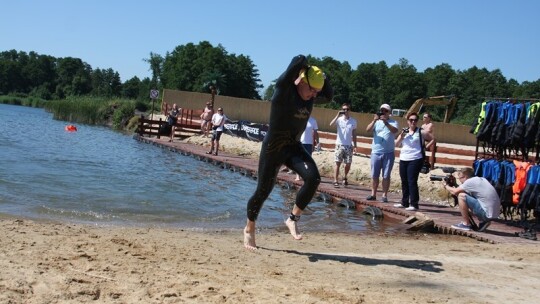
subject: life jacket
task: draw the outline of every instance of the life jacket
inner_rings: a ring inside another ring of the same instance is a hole
[[[521,191],[522,192],[526,186],[527,182],[527,172],[531,165],[529,162],[522,162],[514,160],[514,163],[516,167],[515,181],[513,187],[512,186],[513,194],[513,201],[512,199],[513,204],[517,205],[519,203]]]
[[[486,104],[485,109],[485,117],[477,132],[477,139],[481,141],[487,142],[491,142],[491,136],[493,132],[493,128],[494,128],[497,122],[499,112],[499,108],[502,104],[496,101],[491,101]]]
[[[519,200],[518,207],[523,216],[528,210],[539,210],[538,199],[540,195],[540,165],[536,165],[530,167],[527,173],[527,182],[526,186],[521,195]]]
[[[528,111],[530,107],[530,103],[524,103],[519,110],[519,114],[517,113],[515,114],[519,116],[517,117],[515,125],[513,129],[512,136],[511,144],[515,146],[521,145],[522,143],[526,128],[527,119],[528,115]]]
[[[527,120],[524,137],[524,144],[529,148],[535,145],[536,134],[538,133],[540,122],[540,102],[536,102],[529,107]]]
[[[469,132],[472,134],[477,135],[479,131],[480,128],[485,120],[486,114],[486,106],[488,102],[489,101],[483,101],[481,105],[481,110],[477,118],[478,119],[475,119]]]
[[[526,108],[529,105],[525,103],[515,103],[508,114],[510,116],[506,119],[505,124],[507,128],[506,131],[506,137],[504,143],[505,146],[518,148],[522,140],[524,132],[524,127],[527,115]]]
[[[513,199],[512,194],[512,188],[515,181],[515,171],[516,171],[514,163],[508,160],[500,161],[500,172],[497,184],[495,186],[500,198],[501,204],[501,212],[506,220],[512,217],[513,209],[515,206],[512,201]]]
[[[497,115],[496,113],[497,118],[495,122],[491,131],[491,136],[489,140],[485,140],[493,144],[498,146],[502,145],[502,141],[504,140],[503,136],[503,132],[507,114],[511,105],[507,102],[501,105],[497,110]]]

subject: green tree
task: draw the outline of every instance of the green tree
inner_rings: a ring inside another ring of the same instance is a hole
[[[383,101],[389,103],[394,108],[408,109],[413,102],[417,99],[425,96],[426,90],[425,82],[422,74],[417,72],[416,68],[405,59],[401,58],[398,64],[393,65],[389,68],[383,83]]]
[[[388,67],[385,61],[381,61],[378,63],[363,63],[359,65],[355,71],[353,71],[349,80],[351,89],[351,99],[355,103],[354,111],[371,113],[375,113],[380,105],[385,101],[383,94],[382,87],[388,71]]]
[[[58,78],[56,90],[55,92],[58,98],[64,98],[67,96],[76,96],[85,95],[91,92],[92,88],[91,72],[92,70],[90,66],[77,58],[67,57],[58,59],[57,64],[57,70]]]
[[[210,84],[216,85],[219,94],[230,96],[257,99],[261,99],[256,88],[260,88],[257,70],[249,57],[245,56],[241,56],[229,55],[221,44],[214,48],[208,41],[203,41],[196,45],[191,43],[181,46],[177,46],[173,52],[167,54],[164,59],[162,76],[161,76],[163,87],[180,90],[200,92],[208,92]]]
[[[137,99],[142,92],[141,93],[140,86],[141,82],[139,78],[135,76],[135,77],[132,78],[126,81],[122,86],[122,92],[121,96],[124,98],[133,99]]]
[[[450,95],[454,93],[450,91],[448,86],[450,81],[456,74],[456,73],[449,64],[444,63],[431,68],[427,68],[424,72],[424,78],[426,82],[427,94],[423,97]]]
[[[151,84],[156,89],[160,89],[161,87],[161,78],[163,67],[164,60],[163,56],[160,55],[152,52],[150,52],[150,58],[144,59],[142,60],[146,62],[150,65],[149,69],[152,73],[152,77]]]

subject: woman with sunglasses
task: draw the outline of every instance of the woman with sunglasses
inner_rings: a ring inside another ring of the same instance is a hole
[[[295,240],[303,239],[297,228],[297,223],[303,211],[314,195],[321,180],[316,163],[303,146],[300,140],[312,111],[314,103],[325,103],[332,100],[333,91],[325,74],[317,66],[309,66],[305,56],[300,55],[293,58],[287,69],[276,81],[274,94],[272,95],[268,130],[262,144],[259,160],[257,187],[254,193],[247,203],[247,221],[244,230],[244,247],[249,250],[257,250],[255,241],[256,221],[263,204],[271,192],[276,182],[280,167],[284,165],[298,173],[304,181],[296,196],[295,203],[290,215],[284,222]]]
[[[415,211],[419,209],[419,199],[418,178],[424,161],[423,144],[432,140],[431,134],[418,126],[418,121],[419,117],[417,113],[413,112],[407,118],[408,128],[404,128],[402,132],[398,137],[396,141],[396,147],[401,146],[399,169],[401,179],[403,196],[400,204],[395,204],[394,207],[403,208],[408,211]]]

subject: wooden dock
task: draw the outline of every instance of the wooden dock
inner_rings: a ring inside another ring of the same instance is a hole
[[[445,234],[461,235],[492,243],[535,243],[535,241],[519,237],[516,234],[524,229],[503,220],[497,220],[492,223],[485,232],[465,231],[453,229],[450,225],[461,222],[461,216],[458,209],[452,207],[421,201],[419,213],[393,207],[394,203],[400,203],[400,196],[389,192],[389,202],[369,201],[365,199],[370,193],[370,188],[356,185],[342,186],[338,188],[333,187],[333,178],[323,177],[317,192],[326,194],[331,197],[334,203],[338,203],[343,200],[354,203],[355,208],[361,209],[371,206],[377,207],[383,211],[384,215],[400,220],[404,220],[413,215],[424,215],[433,220],[435,231]],[[133,138],[142,142],[185,155],[192,156],[202,161],[206,161],[237,172],[244,175],[256,178],[258,162],[257,160],[220,151],[218,156],[206,154],[207,148],[202,146],[185,143],[178,141],[168,142],[168,138],[143,137],[137,134]],[[278,175],[278,182],[283,186],[296,188],[302,185],[302,181],[294,181],[295,175],[282,172]]]

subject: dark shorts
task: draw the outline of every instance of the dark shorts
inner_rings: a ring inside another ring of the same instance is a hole
[[[221,136],[223,132],[224,131],[221,131],[213,130],[212,135],[212,140],[216,140],[219,141]]]

